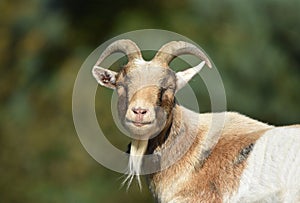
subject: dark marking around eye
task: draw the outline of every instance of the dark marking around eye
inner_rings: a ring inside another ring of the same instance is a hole
[[[168,89],[164,88],[161,87],[158,93],[158,98],[157,105],[160,106],[161,106],[162,102],[162,100],[164,92]]]

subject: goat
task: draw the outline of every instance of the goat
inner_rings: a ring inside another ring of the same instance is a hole
[[[155,155],[161,169],[146,175],[147,182],[152,193],[157,202],[163,203],[228,202],[300,202],[300,125],[277,127],[266,124],[235,112],[205,113],[198,114],[178,104],[175,99],[175,93],[186,85],[188,81],[206,65],[213,68],[209,58],[198,48],[193,44],[181,41],[172,41],[162,46],[151,61],[144,61],[140,49],[133,41],[122,39],[114,42],[104,50],[92,70],[92,74],[100,85],[116,90],[118,95],[118,114],[123,126],[129,131],[133,138],[130,148],[129,175],[125,181],[129,180],[129,186],[134,176],[136,176],[140,185],[140,177],[145,162],[144,158],[148,155]],[[183,54],[192,54],[203,60],[199,65],[177,73],[170,69],[169,64],[174,58]],[[116,52],[121,52],[128,56],[128,62],[118,73],[101,67],[100,63],[107,57]],[[213,117],[224,116],[223,128],[214,129]],[[177,162],[169,164],[173,157],[177,157]],[[182,153],[186,148],[186,152]]]

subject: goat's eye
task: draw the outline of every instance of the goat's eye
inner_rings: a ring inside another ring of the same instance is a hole
[[[166,89],[169,89],[173,91],[175,91],[175,87],[174,86],[170,86]]]
[[[165,88],[160,88],[160,90],[158,96],[158,105],[161,105],[164,93],[167,89]]]

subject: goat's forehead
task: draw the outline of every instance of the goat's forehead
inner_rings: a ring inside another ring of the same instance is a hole
[[[171,69],[148,65],[150,66],[138,66],[133,69],[130,69],[124,76],[124,81],[128,82],[133,87],[155,86],[158,86],[165,85],[161,83],[174,83],[175,81],[175,74]]]

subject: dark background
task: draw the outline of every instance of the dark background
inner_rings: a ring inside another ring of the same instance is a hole
[[[268,123],[276,125],[286,125],[300,122],[300,90],[300,0],[262,0],[242,1],[234,0],[218,1],[180,0],[107,1],[51,0],[0,0],[0,7],[0,175],[0,202],[84,202],[88,203],[101,202],[109,203],[116,202],[153,202],[147,188],[140,192],[134,183],[127,193],[124,188],[119,188],[122,174],[118,174],[103,167],[90,157],[81,144],[75,131],[72,118],[72,89],[78,71],[84,61],[93,50],[105,41],[117,35],[133,30],[149,28],[169,30],[185,36],[200,44],[213,60],[222,77],[226,91],[228,110],[237,111]],[[109,139],[117,143],[118,139],[122,135],[111,121],[109,108],[102,108],[109,104],[109,91],[103,91],[108,94],[107,101],[98,101],[97,108],[98,115],[103,117],[102,127],[112,135]],[[203,109],[209,109],[207,95],[198,95],[203,104]]]

